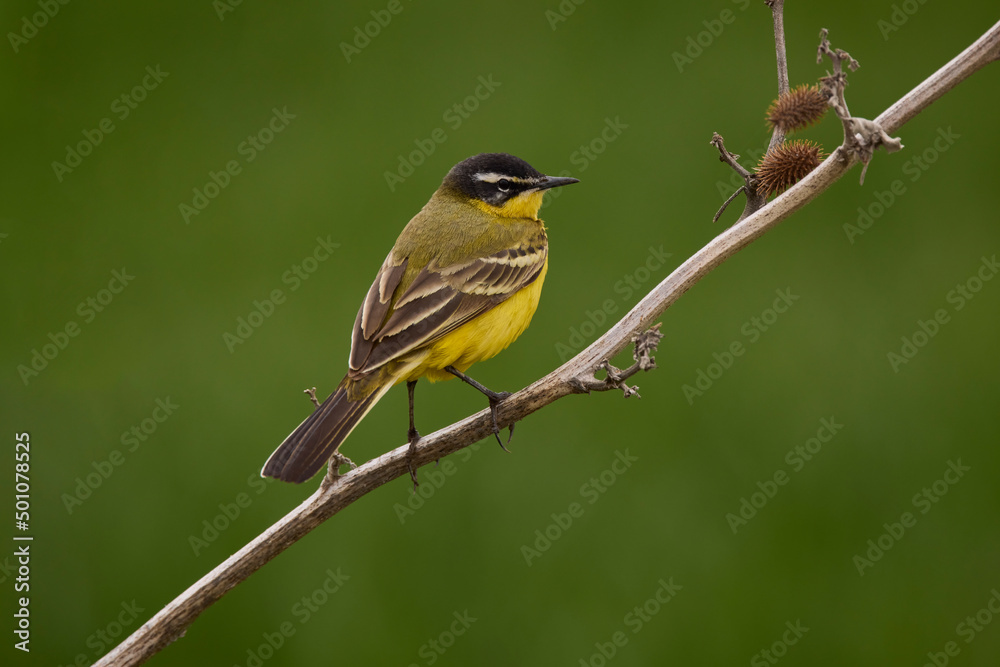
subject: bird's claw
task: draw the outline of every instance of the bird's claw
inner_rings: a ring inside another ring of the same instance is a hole
[[[499,392],[494,395],[489,397],[489,402],[493,426],[493,433],[500,447],[506,452],[510,453],[510,451],[500,437],[500,428],[497,419],[497,413],[496,409],[498,404],[503,400],[512,395],[511,392]],[[510,443],[514,429],[514,422],[509,427],[509,431],[506,445]]]
[[[417,488],[419,485],[416,467],[413,464],[413,458],[415,454],[415,447],[420,438],[420,435],[415,428],[411,428],[408,433],[409,443],[409,447],[407,457],[407,466],[413,486],[412,492],[416,493]]]

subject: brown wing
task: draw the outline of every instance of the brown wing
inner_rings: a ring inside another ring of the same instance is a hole
[[[435,341],[458,327],[499,304],[535,280],[544,266],[547,255],[547,246],[542,238],[540,243],[524,245],[440,268],[433,262],[418,273],[410,284],[397,295],[408,260],[394,261],[390,252],[358,313],[353,334],[350,367],[352,373],[365,374],[394,358]]]

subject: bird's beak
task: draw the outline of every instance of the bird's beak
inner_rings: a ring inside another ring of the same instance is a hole
[[[580,182],[578,179],[569,177],[563,177],[545,176],[546,180],[534,188],[539,191]]]

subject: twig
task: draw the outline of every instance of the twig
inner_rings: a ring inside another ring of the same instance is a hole
[[[303,389],[303,393],[306,393],[315,407],[319,408],[321,404],[316,395],[316,387],[312,387],[304,390]]]
[[[333,454],[328,464],[328,469],[321,484],[321,488],[330,486],[335,484],[342,476],[339,471],[340,467],[346,464],[350,466],[352,470],[359,468],[350,458],[338,451]]]
[[[748,215],[748,211],[752,212],[760,209],[766,202],[765,197],[757,192],[757,180],[755,175],[739,164],[738,160],[740,156],[732,153],[725,148],[723,137],[716,132],[710,142],[720,152],[720,161],[725,162],[744,180],[744,184],[731,196],[723,204],[713,218],[713,222],[717,221],[728,206],[740,192],[746,192],[747,202],[740,219],[741,220]]]
[[[775,43],[779,98],[790,91],[783,22],[783,10],[784,0],[767,0],[767,4],[772,11],[772,17],[774,28],[774,37]],[[772,150],[781,144],[785,138],[785,131],[779,127],[775,127],[767,150]]]
[[[743,220],[766,205],[766,193],[757,191],[757,180],[751,173],[736,162],[738,156],[734,156],[724,148],[722,136],[714,132],[712,142],[720,151],[722,160],[728,163],[744,180],[744,185],[722,205],[713,218],[713,222],[717,221],[736,196],[741,192],[746,193],[746,203],[738,222]],[[766,0],[767,6],[771,9],[773,22],[779,97],[789,91],[789,82],[783,22],[783,10],[784,0]],[[771,151],[785,140],[785,131],[781,128],[775,125],[767,150]]]
[[[824,56],[830,57],[834,70],[833,74],[821,78],[821,92],[842,122],[844,130],[844,138],[843,149],[862,162],[863,166],[859,181],[863,185],[866,172],[875,150],[881,145],[890,153],[900,150],[903,146],[900,140],[889,136],[885,129],[876,121],[852,117],[847,106],[845,95],[847,80],[843,68],[845,61],[852,72],[860,67],[858,62],[845,51],[839,49],[833,50],[827,38],[829,32],[824,28],[820,34],[820,42],[817,53],[817,63],[821,62]]]
[[[713,223],[717,222],[728,207],[731,202],[735,200],[738,196],[746,190],[746,185],[742,185],[723,203],[717,212],[713,217]]]
[[[725,148],[723,137],[717,133],[713,133],[713,137],[710,143],[718,149],[720,153],[720,161],[726,163],[744,179],[748,179],[753,175],[749,171],[739,164],[738,160],[740,156],[732,153]]]
[[[664,336],[659,330],[662,323],[658,323],[641,334],[635,334],[630,338],[634,345],[633,358],[636,362],[624,370],[618,369],[607,360],[603,361],[595,370],[603,370],[607,373],[605,379],[578,377],[573,380],[573,389],[579,393],[589,393],[593,391],[605,391],[613,389],[622,389],[625,399],[634,396],[640,398],[637,386],[629,386],[625,381],[641,370],[646,371],[651,370],[657,367],[652,354],[657,349],[659,342]]]
[[[801,181],[759,211],[723,232],[671,273],[605,334],[561,367],[503,401],[498,408],[498,423],[504,427],[573,392],[575,384],[592,377],[592,371],[628,346],[634,333],[645,329],[702,278],[728,258],[816,198],[858,161],[856,157],[839,158],[840,149]],[[340,477],[333,485],[322,485],[312,496],[181,594],[96,664],[101,667],[141,664],[165,646],[181,637],[196,617],[236,585],[330,517],[373,490],[408,473],[408,443],[366,463]],[[887,132],[893,132],[971,74],[1000,56],[1000,23],[996,24],[982,37],[875,119]],[[412,453],[414,465],[425,465],[492,435],[493,426],[489,410],[484,410],[420,439]]]

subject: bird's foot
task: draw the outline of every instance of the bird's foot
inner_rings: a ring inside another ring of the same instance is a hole
[[[489,393],[484,392],[488,397],[493,427],[493,433],[498,443],[503,450],[509,453],[509,451],[500,437],[500,430],[497,419],[497,407],[500,402],[512,395],[511,392],[495,392],[489,391]],[[508,434],[507,445],[511,440],[515,424],[511,423]]]
[[[464,374],[453,366],[448,366],[443,369],[454,375],[479,391],[488,398],[493,425],[492,431],[498,442],[503,450],[509,452],[505,445],[501,440],[499,435],[500,431],[497,418],[497,407],[499,403],[512,395],[512,392],[494,392],[478,382]],[[508,445],[513,433],[514,424],[512,423],[509,428],[509,435],[507,441]]]
[[[416,450],[416,445],[420,438],[420,435],[415,428],[410,428],[408,432],[409,446],[407,457],[407,465],[411,480],[413,484],[413,492],[415,493],[419,485],[416,466],[415,468],[413,461]]]

